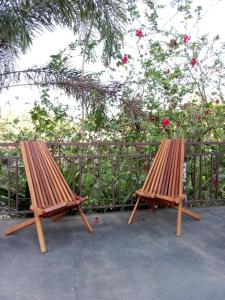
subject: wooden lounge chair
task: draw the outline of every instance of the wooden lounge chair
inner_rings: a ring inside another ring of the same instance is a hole
[[[36,222],[36,226],[41,252],[46,252],[46,247],[42,227],[41,221],[43,218],[50,217],[55,221],[65,215],[66,212],[72,209],[78,209],[82,219],[89,232],[93,231],[91,226],[85,216],[80,205],[88,197],[81,197],[73,193],[64,178],[61,172],[53,158],[49,152],[46,143],[39,141],[20,142],[25,169],[25,170],[31,197],[31,209],[34,213],[34,218],[31,219],[19,224],[6,229],[5,234],[7,235],[30,225]]]
[[[171,207],[178,209],[177,218],[176,235],[179,236],[181,235],[181,218],[183,213],[191,217],[196,220],[200,220],[200,216],[193,212],[188,209],[182,207],[182,203],[185,196],[184,193],[183,183],[184,161],[184,152],[185,144],[184,139],[177,139],[173,140],[165,139],[161,144],[154,160],[152,164],[147,177],[143,186],[140,190],[136,191],[135,194],[137,197],[137,201],[129,219],[128,223],[131,224],[141,199],[155,203],[163,203]]]

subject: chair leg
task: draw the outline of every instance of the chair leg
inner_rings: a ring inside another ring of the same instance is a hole
[[[195,220],[201,220],[201,216],[198,214],[186,208],[183,208],[182,206],[182,213],[194,219]],[[175,209],[178,209],[178,206],[171,206]]]
[[[176,232],[176,236],[179,237],[180,237],[181,233],[182,216],[182,202],[181,200],[178,206],[177,221]]]
[[[41,252],[43,253],[47,251],[46,248],[46,246],[43,233],[41,221],[39,217],[36,213],[34,213],[35,217],[36,228],[37,230],[38,238]]]
[[[135,215],[137,209],[140,201],[140,197],[138,197],[137,201],[134,207],[128,222],[128,224],[131,224]]]
[[[32,218],[23,222],[10,227],[6,228],[4,232],[5,235],[9,235],[19,230],[31,225],[35,223],[35,218]]]
[[[84,223],[86,227],[89,232],[93,232],[93,229],[90,224],[83,211],[81,207],[79,206],[78,205],[78,210]]]

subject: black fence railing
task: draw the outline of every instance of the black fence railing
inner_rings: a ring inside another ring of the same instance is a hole
[[[78,194],[88,196],[89,200],[85,204],[87,209],[109,210],[114,209],[119,209],[133,206],[134,202],[133,194],[135,190],[141,187],[148,172],[151,163],[158,149],[159,143],[153,142],[132,143],[114,142],[94,142],[92,143],[48,143],[49,148],[56,160],[72,190]],[[187,205],[192,206],[198,206],[221,205],[225,204],[225,142],[208,142],[202,143],[188,142],[186,149],[186,183]],[[30,200],[29,190],[27,185],[23,162],[20,155],[19,144],[15,143],[0,143],[0,214],[26,213],[29,212]]]

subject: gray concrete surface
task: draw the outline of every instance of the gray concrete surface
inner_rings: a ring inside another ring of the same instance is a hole
[[[205,208],[196,210],[202,215],[202,221],[198,222],[183,216],[183,235],[179,238],[175,238],[176,211],[169,209],[161,209],[154,213],[147,211],[138,211],[135,224],[127,225],[129,212],[104,214],[98,214],[99,224],[93,224],[94,231],[92,235],[87,233],[79,217],[67,217],[54,224],[51,220],[45,221],[43,225],[48,251],[45,255],[40,253],[34,225],[17,233],[7,237],[2,234],[4,228],[19,221],[0,221],[0,300],[122,300],[225,300],[225,208]],[[92,224],[96,215],[88,215],[89,220]]]

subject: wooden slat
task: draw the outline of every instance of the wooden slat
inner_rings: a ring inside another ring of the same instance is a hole
[[[46,145],[43,143],[42,142],[41,148],[42,149],[40,149],[43,156],[43,159],[46,159],[47,166],[50,173],[52,173],[52,175],[56,184],[56,190],[59,195],[67,199],[67,201],[71,201],[74,200],[74,195],[67,183],[62,175],[62,174],[57,165],[53,159],[49,154],[49,152]]]
[[[167,166],[166,168],[167,172],[166,171],[165,178],[164,191],[161,193],[164,195],[170,195],[170,188],[171,176],[171,172],[173,164],[174,155],[175,147],[174,143],[171,142],[171,146],[169,150],[168,148],[168,156],[166,162],[165,162]]]
[[[28,183],[29,188],[32,201],[32,205],[35,207],[37,207],[37,199],[40,197],[39,192],[37,189],[35,191],[35,180],[32,175],[31,172],[31,170],[32,166],[29,157],[29,153],[27,150],[27,145],[23,142],[20,143],[21,147],[21,150],[24,163],[25,171]],[[31,168],[30,167],[31,164]],[[34,179],[34,183],[33,181]]]
[[[161,154],[158,160],[157,166],[155,170],[155,176],[153,178],[149,192],[153,194],[157,193],[158,191],[160,179],[162,176],[160,175],[163,175],[165,167],[165,161],[167,154],[168,148],[170,145],[170,141],[166,141],[165,144],[165,146],[161,152]]]
[[[51,189],[51,187],[53,183],[51,182],[49,182],[51,178],[50,174],[47,172],[46,171],[45,166],[46,162],[40,157],[39,152],[38,146],[36,147],[34,147],[33,143],[30,143],[30,150],[33,156],[33,160],[35,161],[35,166],[37,174],[38,179],[40,184],[43,195],[44,200],[45,198],[45,203],[44,205],[42,204],[43,207],[47,207],[49,205],[56,205],[57,203],[54,197],[54,195]],[[49,202],[50,198],[52,200]]]
[[[66,201],[66,197],[62,192],[61,194],[60,185],[61,183],[56,180],[55,172],[49,168],[49,164],[51,164],[51,157],[47,155],[43,155],[42,150],[42,143],[39,142],[37,146],[36,147],[38,150],[38,155],[43,163],[44,162],[45,162],[42,167],[43,167],[43,172],[48,175],[47,176],[46,180],[47,184],[46,184],[51,195],[50,199],[52,199],[51,203],[50,204],[52,205],[54,201],[55,206],[56,205],[60,203],[58,202],[65,201]]]
[[[155,159],[153,163],[153,167],[150,169],[149,174],[149,180],[143,188],[142,190],[143,190],[149,193],[150,194],[154,194],[155,190],[155,183],[157,179],[159,172],[159,171],[163,164],[163,154],[167,152],[168,145],[168,141],[164,140],[166,141],[162,142],[162,147],[160,147],[158,154]]]
[[[151,179],[152,174],[155,174],[153,173],[154,171],[155,165],[157,165],[157,161],[160,156],[160,151],[164,148],[165,144],[163,141],[160,145],[159,149],[156,155],[155,159],[154,159],[148,174],[142,189],[145,190]]]

